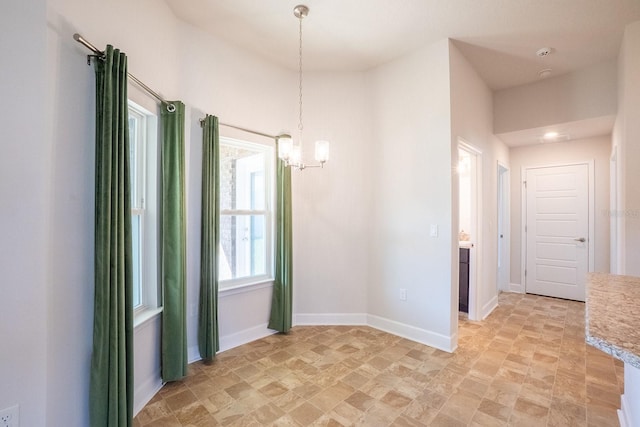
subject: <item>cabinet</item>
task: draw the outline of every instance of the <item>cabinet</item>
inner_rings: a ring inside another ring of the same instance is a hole
[[[468,313],[469,294],[469,266],[470,248],[460,248],[459,251],[459,311],[463,312]]]

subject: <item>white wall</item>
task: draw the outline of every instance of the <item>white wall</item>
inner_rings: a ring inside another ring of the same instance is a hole
[[[486,317],[497,305],[498,288],[497,279],[497,242],[497,199],[497,169],[498,161],[505,165],[509,165],[509,157],[507,147],[493,135],[493,96],[491,91],[454,44],[450,43],[451,92],[452,162],[457,166],[457,152],[458,137],[462,139],[482,152],[482,179],[479,200],[480,216],[478,222],[479,234],[481,238],[480,244],[472,249],[471,256],[476,258],[479,274],[476,293],[477,311],[476,315],[478,319]],[[458,267],[457,245],[452,256],[454,260],[452,275],[456,274]],[[458,198],[454,196],[453,213],[457,218],[458,206]],[[475,293],[470,290],[470,298]],[[454,244],[458,245],[456,236]],[[453,190],[457,195],[457,187]]]
[[[608,61],[571,73],[512,88],[496,91],[494,95],[494,132],[498,134],[556,124],[612,115],[616,114],[617,82],[617,67],[615,61]]]
[[[511,284],[521,285],[521,269],[522,221],[521,214],[522,180],[521,171],[522,167],[550,165],[591,160],[595,160],[595,252],[594,256],[595,264],[595,271],[604,272],[609,272],[609,160],[611,145],[611,136],[602,136],[588,139],[510,148],[511,182]]]
[[[458,238],[452,220],[452,174],[451,113],[449,90],[449,45],[447,40],[442,40],[407,56],[370,71],[368,77],[373,132],[370,149],[375,151],[374,173],[371,177],[371,184],[374,188],[374,208],[372,217],[371,274],[368,286],[368,312],[380,327],[396,327],[398,331],[441,348],[455,348],[456,342],[452,295],[452,240]],[[438,237],[430,237],[429,229],[431,224],[438,226]],[[400,301],[400,289],[406,289],[407,301]]]
[[[364,72],[319,72],[304,74],[304,160],[313,163],[313,151],[315,140],[326,139],[331,142],[331,158],[324,169],[309,169],[293,173],[294,310],[297,323],[361,323],[367,310],[367,286],[370,276],[370,269],[372,197],[376,189],[372,184],[374,150],[371,141],[375,126],[371,123],[367,101],[367,89]],[[294,127],[292,135],[296,139],[298,135]]]
[[[3,29],[0,45],[2,56],[0,60],[0,88],[6,107],[0,118],[0,139],[3,153],[0,157],[0,263],[0,302],[0,409],[19,404],[21,425],[25,427],[46,425],[46,395],[48,354],[47,325],[47,294],[52,284],[49,274],[49,226],[51,209],[48,202],[50,166],[47,159],[51,153],[49,141],[45,136],[45,108],[41,96],[47,89],[45,84],[46,60],[46,3],[38,0],[29,2],[10,0],[3,3],[0,24]]]
[[[627,26],[620,52],[618,64],[619,71],[618,114],[614,130],[614,143],[618,148],[618,163],[619,167],[618,176],[620,199],[618,209],[614,214],[618,215],[619,231],[617,237],[622,249],[619,253],[620,268],[619,273],[640,276],[640,192],[637,187],[640,180],[640,171],[637,166],[640,161],[640,84],[637,77],[640,66],[640,20]]]

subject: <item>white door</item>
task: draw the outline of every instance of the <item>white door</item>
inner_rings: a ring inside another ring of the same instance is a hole
[[[532,168],[526,170],[526,245],[525,290],[530,293],[581,301],[585,301],[585,280],[589,262],[589,188],[589,172],[587,163],[567,166]]]

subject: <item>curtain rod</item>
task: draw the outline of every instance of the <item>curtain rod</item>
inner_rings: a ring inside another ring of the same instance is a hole
[[[276,136],[257,131],[249,129],[234,125],[219,122],[219,125],[232,128],[249,133],[268,138],[272,139],[277,140],[284,137],[291,137],[287,134],[283,133]],[[201,127],[204,125],[205,118],[200,119],[200,123]]]
[[[140,87],[166,106],[167,110],[171,112],[175,111],[175,106],[167,101],[132,74],[128,72],[126,75]],[[288,134],[282,134],[275,136],[245,128],[220,122],[219,125],[232,128],[246,132],[276,140],[287,135]],[[73,35],[74,40],[81,44],[91,51],[100,58],[104,57],[104,52],[100,50],[77,33]],[[204,119],[200,119],[201,126],[203,125]]]
[[[147,92],[152,96],[162,103],[166,105],[167,111],[171,112],[175,112],[175,105],[167,101],[132,74],[128,72],[127,74],[129,78],[141,88]],[[101,51],[92,44],[85,39],[79,34],[75,33],[73,36],[74,40],[81,44],[91,51],[100,58],[104,58],[104,53],[105,52]]]

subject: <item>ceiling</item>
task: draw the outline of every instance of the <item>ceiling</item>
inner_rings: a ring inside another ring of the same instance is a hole
[[[304,71],[361,71],[370,69],[440,40],[450,38],[492,90],[500,90],[537,81],[541,70],[550,68],[554,77],[617,57],[626,24],[640,20],[640,0],[279,0],[165,0],[177,17],[240,48],[261,56],[269,61],[291,70],[298,70],[298,21],[293,14],[293,8],[302,2],[310,8],[309,16],[303,20]],[[506,144],[513,147],[540,143],[542,134],[549,130],[560,131],[561,140],[585,138],[612,133],[614,117],[610,116],[536,129],[529,129],[497,135]],[[535,52],[544,47],[551,48],[551,54],[540,58]]]
[[[178,17],[238,47],[255,53],[270,61],[292,70],[297,69],[298,22],[292,12],[294,6],[302,1],[311,9],[309,15],[303,22],[304,70],[366,70],[389,61],[441,39],[451,38],[492,90],[498,90],[536,81],[540,69],[551,68],[555,76],[616,57],[626,24],[640,19],[640,0],[303,0],[164,0]],[[553,54],[540,58],[535,53],[542,47],[553,47]]]

